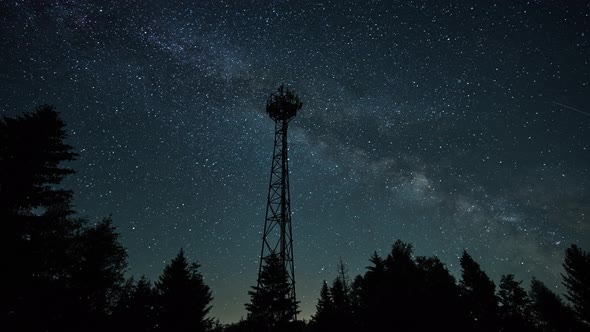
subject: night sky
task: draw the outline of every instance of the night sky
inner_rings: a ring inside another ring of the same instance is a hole
[[[69,141],[79,151],[79,160],[68,165],[78,171],[63,184],[74,190],[77,213],[95,223],[111,213],[129,255],[128,276],[147,275],[153,282],[182,246],[190,260],[198,261],[215,298],[211,315],[227,323],[246,316],[247,290],[256,283],[275,127],[265,113],[265,100],[282,82],[295,89],[305,105],[290,125],[290,180],[297,292],[304,319],[313,314],[322,280],[333,280],[339,258],[345,261],[352,276],[363,272],[374,249],[385,256],[396,238],[415,244],[416,255],[437,255],[457,277],[460,253],[466,248],[496,282],[502,273],[513,273],[527,285],[533,275],[561,293],[562,253],[572,242],[590,250],[590,3],[586,1],[301,1],[228,1],[0,0],[0,113],[13,117],[44,103],[55,105],[68,125]]]

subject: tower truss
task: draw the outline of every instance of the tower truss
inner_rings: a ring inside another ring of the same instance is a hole
[[[272,159],[263,236],[258,277],[258,287],[260,287],[260,280],[264,258],[273,253],[278,255],[284,268],[288,275],[290,286],[289,296],[296,300],[293,246],[289,183],[288,150],[288,125],[302,105],[295,93],[281,85],[276,93],[269,96],[266,105],[266,112],[275,124],[274,146]]]

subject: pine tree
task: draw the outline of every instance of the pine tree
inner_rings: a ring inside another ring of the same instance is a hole
[[[397,240],[393,245],[390,254],[385,258],[386,276],[387,279],[383,288],[387,297],[384,304],[386,308],[383,319],[391,325],[393,329],[409,330],[413,329],[422,318],[419,314],[420,313],[421,303],[419,297],[421,292],[420,287],[420,276],[419,271],[413,258],[413,244]],[[387,312],[396,313],[387,315]]]
[[[337,276],[333,282],[331,287],[330,292],[335,313],[337,319],[341,320],[345,320],[351,316],[352,312],[351,302],[350,295],[350,284],[347,269],[344,263],[341,258],[337,267]]]
[[[382,275],[385,271],[385,264],[384,259],[380,257],[376,251],[371,255],[369,261],[374,265],[367,267],[367,273],[369,277],[371,274],[378,275]]]
[[[327,282],[324,280],[321,287],[320,296],[316,305],[316,312],[314,316],[312,316],[312,324],[315,331],[327,331],[331,328],[331,324],[334,316],[334,306],[332,300],[332,298]]]
[[[531,302],[527,293],[521,285],[522,281],[516,281],[513,274],[501,275],[501,277],[498,294],[499,302],[499,316],[503,331],[528,331],[532,329],[532,322],[530,322],[529,315],[530,306]]]
[[[331,326],[329,330],[338,331],[350,331],[354,330],[354,324],[349,287],[346,281],[347,277],[339,273],[339,275],[334,280],[330,288],[330,292],[332,301],[333,311]]]
[[[354,321],[354,325],[357,330],[363,330],[363,322],[362,317],[364,309],[364,298],[365,278],[361,275],[357,275],[354,279],[350,287],[350,296],[349,296],[351,303],[352,317]]]
[[[576,326],[575,319],[575,314],[571,308],[565,304],[561,298],[547,287],[540,281],[533,278],[529,295],[532,302],[532,309],[536,324],[538,329],[544,332],[573,331],[581,330]]]
[[[164,269],[163,273],[156,284],[157,302],[157,331],[195,331],[193,332],[206,331],[211,325],[211,319],[206,317],[211,308],[210,303],[212,300],[211,292],[208,286],[205,284],[202,276],[198,270],[200,266],[196,263],[188,264],[183,250],[181,249],[178,254]]]
[[[465,250],[460,260],[462,276],[459,287],[462,301],[476,329],[482,331],[490,331],[495,329],[497,324],[497,305],[498,301],[495,292],[495,284]]]
[[[351,289],[347,270],[344,262],[340,260],[337,267],[337,276],[332,283],[330,288],[325,281],[323,284],[318,302],[316,315],[314,317],[315,328],[319,331],[351,331],[355,330],[355,322],[351,296]]]
[[[419,292],[416,298],[420,301],[419,310],[422,316],[430,317],[427,319],[421,319],[416,322],[416,327],[420,330],[466,330],[466,324],[465,313],[460,305],[459,296],[459,289],[454,278],[442,262],[436,257],[416,257],[416,264],[419,271],[419,281],[418,288]]]
[[[287,272],[282,264],[279,256],[273,252],[265,258],[263,267],[259,279],[259,286],[252,286],[252,290],[248,292],[251,298],[250,303],[245,304],[248,312],[248,320],[262,330],[275,331],[284,331],[298,312],[298,302],[293,299],[289,296],[291,289]]]
[[[354,291],[354,305],[356,325],[362,330],[376,330],[384,317],[387,310],[385,303],[387,296],[385,291],[385,287],[387,283],[384,258],[383,260],[375,251],[370,258],[371,265],[366,267],[367,271],[364,275],[356,278],[352,288]]]
[[[563,280],[563,284],[567,289],[566,297],[572,304],[578,318],[580,320],[590,328],[590,254],[573,244],[566,250],[563,266],[566,273],[562,276]]]
[[[132,277],[122,286],[117,303],[112,316],[112,330],[146,332],[153,331],[156,325],[155,308],[156,303],[155,292],[150,282],[144,275],[136,282]]]
[[[78,238],[75,254],[79,259],[71,276],[72,287],[76,288],[82,301],[79,305],[84,307],[88,312],[87,323],[94,326],[108,315],[114,305],[113,300],[114,295],[123,286],[127,255],[126,250],[118,241],[119,235],[113,225],[112,217],[107,217],[93,227],[88,227],[84,229]],[[97,321],[92,323],[91,319]]]
[[[0,198],[2,212],[21,216],[30,214],[34,208],[43,207],[47,208],[55,204],[69,203],[72,197],[72,192],[54,187],[68,175],[75,172],[70,169],[62,167],[61,162],[74,160],[77,154],[72,151],[72,147],[64,142],[66,138],[65,125],[53,106],[43,105],[34,112],[15,118],[4,117],[0,122],[0,136],[2,143],[0,147]]]
[[[63,237],[70,236],[79,228],[79,224],[71,223],[64,219],[71,211],[72,192],[57,187],[66,176],[73,173],[73,170],[62,167],[62,162],[73,161],[77,155],[73,152],[73,148],[63,142],[66,138],[65,125],[53,107],[44,105],[32,113],[26,113],[22,116],[14,118],[3,117],[0,121],[0,216],[4,227],[0,235],[0,246],[3,264],[17,283],[40,271],[30,271],[31,265],[24,265],[23,261],[47,261],[47,258],[31,257],[37,253],[44,254],[46,248],[34,248],[30,245],[40,237],[50,235]],[[9,283],[14,290],[14,284]]]
[[[9,331],[13,325],[20,330],[46,329],[50,324],[58,329],[63,320],[64,312],[76,297],[68,287],[69,278],[77,260],[72,254],[82,222],[68,218],[71,213],[72,192],[58,187],[61,181],[74,171],[63,166],[62,162],[73,161],[76,156],[72,147],[64,142],[66,138],[65,125],[53,107],[44,105],[34,111],[15,118],[3,117],[0,121],[0,217],[3,228],[0,234],[0,258],[3,263],[5,281],[2,286],[0,304],[0,317]]]
[[[99,330],[113,308],[115,295],[121,286],[126,265],[126,252],[118,241],[118,236],[111,220],[107,219],[95,226],[88,228],[86,220],[74,218],[71,205],[72,192],[59,187],[63,179],[74,171],[64,167],[61,163],[74,160],[76,156],[72,147],[65,143],[66,138],[65,125],[53,107],[45,105],[35,111],[16,118],[2,118],[0,122],[0,218],[4,227],[0,234],[1,252],[6,281],[2,284],[1,295],[0,319],[7,330],[31,331],[48,330]]]

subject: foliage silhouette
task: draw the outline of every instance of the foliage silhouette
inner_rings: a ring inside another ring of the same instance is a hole
[[[207,331],[212,325],[212,320],[206,317],[211,308],[210,303],[212,300],[211,292],[208,286],[204,282],[202,275],[198,271],[199,265],[195,263],[188,264],[183,250],[181,249],[176,257],[165,267],[163,272],[155,286],[157,295],[157,317],[158,325],[155,331]]]
[[[585,331],[589,329],[585,322],[577,319],[574,311],[558,295],[534,278],[529,295],[512,274],[502,275],[497,294],[494,283],[465,250],[460,260],[462,271],[459,284],[437,257],[413,257],[413,245],[397,240],[394,244],[390,253],[385,259],[375,253],[369,258],[370,263],[364,275],[357,276],[349,289],[350,310],[347,317],[337,315],[336,307],[344,288],[341,275],[344,269],[340,268],[331,288],[325,282],[322,286],[315,313],[310,326],[313,331],[369,331],[384,330],[407,331],[452,330],[459,331]],[[587,253],[572,245],[566,252],[564,283],[569,286],[568,297],[573,301],[582,298],[588,283],[583,273],[587,267]],[[346,324],[339,325],[344,320]]]
[[[562,275],[563,279],[563,283],[567,289],[566,297],[570,301],[577,316],[586,326],[590,331],[590,254],[573,244],[566,250],[563,266],[566,274]]]
[[[111,324],[112,328],[128,331],[144,332],[153,331],[157,324],[157,320],[155,308],[156,304],[156,294],[149,280],[144,275],[137,281],[130,277],[121,289],[114,311]]]
[[[3,214],[8,213],[21,216],[31,216],[32,209],[41,207],[48,208],[57,204],[62,205],[71,203],[72,191],[54,188],[68,175],[74,173],[72,169],[64,168],[60,164],[65,161],[73,161],[77,156],[72,147],[64,142],[67,137],[64,124],[54,107],[47,105],[38,107],[34,113],[26,113],[20,117],[12,118],[4,117],[0,122],[0,137],[3,143],[0,147],[0,200],[2,204],[0,210]]]
[[[50,320],[51,312],[42,313],[39,309],[44,306],[43,299],[52,296],[62,287],[72,262],[66,257],[72,246],[71,240],[79,229],[79,225],[69,223],[64,217],[70,213],[72,192],[55,188],[67,174],[72,174],[72,170],[60,167],[61,161],[72,161],[76,156],[71,147],[63,142],[66,137],[65,126],[52,106],[43,105],[34,111],[15,118],[3,117],[0,121],[0,191],[0,218],[4,227],[0,235],[0,254],[6,270],[11,272],[4,275],[8,280],[2,283],[1,320],[10,325],[22,325],[24,329],[34,329],[36,325],[47,325]],[[25,318],[31,313],[36,313],[38,323]]]
[[[460,330],[466,329],[468,325],[468,321],[466,311],[460,304],[460,290],[456,283],[455,279],[441,261],[436,257],[425,257],[421,256],[416,258],[416,263],[419,271],[420,291],[421,313],[426,315],[430,318],[417,323],[419,327],[430,330],[442,328]]]
[[[341,258],[337,266],[337,276],[333,281],[330,289],[332,313],[331,329],[339,331],[352,331],[356,330],[355,323],[353,317],[353,307],[351,295],[351,287],[349,283],[349,279],[346,267]]]
[[[547,287],[540,281],[534,278],[531,282],[531,286],[529,295],[532,302],[532,309],[537,328],[541,331],[577,331],[575,318],[575,314],[571,308],[565,304],[561,298]]]
[[[480,266],[465,250],[460,260],[462,277],[459,285],[461,300],[467,309],[470,320],[474,329],[481,331],[492,331],[496,329],[498,320],[497,313],[498,309],[497,306],[498,300],[495,291],[495,284],[480,267]]]
[[[71,208],[72,192],[58,186],[67,175],[72,174],[73,170],[63,167],[60,163],[74,160],[77,156],[72,147],[64,142],[67,137],[64,124],[56,110],[52,106],[43,105],[34,111],[15,118],[4,117],[0,122],[0,135],[2,142],[0,149],[0,215],[4,228],[1,233],[2,255],[8,281],[2,284],[1,319],[7,329],[23,331],[54,330],[64,331],[75,330],[98,330],[107,319],[113,303],[111,298],[122,282],[122,275],[126,266],[126,252],[118,242],[118,236],[109,218],[94,226],[88,226],[85,220],[72,217],[73,213]]]
[[[282,264],[279,256],[274,252],[265,257],[263,268],[260,275],[259,286],[253,286],[251,291],[247,292],[251,298],[250,302],[245,305],[248,312],[248,319],[249,323],[261,331],[284,331],[290,328],[292,319],[298,312],[298,303],[289,297],[290,285],[287,272]]]
[[[7,331],[101,331],[105,330],[154,331],[420,331],[432,330],[483,331],[590,331],[590,254],[573,244],[565,252],[563,282],[570,305],[534,277],[528,294],[512,274],[502,275],[497,294],[495,284],[466,251],[461,258],[461,278],[458,283],[438,257],[413,256],[413,245],[397,240],[385,258],[373,253],[365,273],[351,280],[341,259],[333,283],[323,282],[314,314],[308,327],[303,321],[291,322],[298,309],[298,302],[288,299],[288,276],[276,253],[266,257],[259,285],[248,292],[252,300],[246,306],[249,318],[226,327],[208,318],[212,296],[200,273],[198,264],[188,262],[183,250],[168,264],[153,287],[146,278],[123,280],[127,264],[127,256],[111,217],[94,224],[76,217],[72,207],[72,192],[60,187],[62,180],[74,171],[61,165],[76,158],[73,148],[66,143],[65,125],[53,107],[45,105],[20,117],[0,119],[0,219],[4,226],[0,238],[5,280],[1,285],[0,310],[0,328]]]
[[[523,281],[516,281],[513,274],[506,275],[502,275],[500,281],[498,294],[499,302],[499,321],[503,331],[529,331],[533,330],[532,322],[528,314],[531,308],[531,302],[526,291],[521,285]]]
[[[320,292],[320,296],[316,305],[316,313],[312,317],[312,325],[314,330],[322,331],[326,331],[331,328],[331,324],[334,318],[334,308],[332,298],[329,287],[326,281],[324,279]]]

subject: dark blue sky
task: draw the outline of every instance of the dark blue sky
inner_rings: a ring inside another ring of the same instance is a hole
[[[215,297],[212,315],[227,323],[245,316],[248,286],[255,285],[272,149],[273,123],[264,113],[265,98],[283,82],[297,90],[305,105],[290,127],[290,166],[296,279],[303,318],[313,313],[322,279],[332,280],[338,260],[343,257],[352,276],[363,272],[374,249],[385,256],[395,238],[414,243],[418,255],[438,255],[454,273],[458,273],[458,256],[465,247],[496,281],[502,273],[513,273],[527,284],[532,274],[561,292],[560,275],[564,249],[573,242],[590,249],[590,4],[585,1],[117,1],[1,1],[0,5],[0,112],[13,116],[47,102],[56,106],[68,124],[71,142],[81,155],[72,166],[78,171],[64,184],[75,191],[77,212],[93,221],[112,213],[129,255],[129,276],[145,274],[153,281],[182,246],[190,259],[200,261],[202,272]]]

